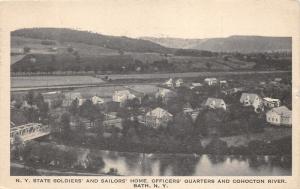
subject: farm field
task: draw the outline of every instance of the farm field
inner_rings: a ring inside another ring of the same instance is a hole
[[[158,87],[154,85],[147,84],[143,85],[135,84],[137,85],[127,85],[126,87],[124,86],[109,86],[93,87],[89,87],[79,88],[72,91],[75,92],[79,92],[81,93],[83,97],[90,97],[94,95],[97,95],[104,98],[111,98],[114,91],[121,90],[126,90],[127,88],[128,87],[135,90],[140,91],[138,92],[151,93],[156,92],[158,89]]]
[[[12,91],[20,90],[44,88],[63,88],[75,86],[81,87],[85,86],[100,85],[108,84],[106,85],[113,85],[113,87],[120,85],[134,85],[140,89],[143,88],[145,81],[153,86],[154,83],[161,82],[165,79],[171,78],[183,78],[188,79],[208,77],[228,78],[235,77],[239,80],[247,78],[246,76],[253,76],[254,73],[258,76],[255,78],[267,79],[269,75],[273,77],[280,76],[291,75],[290,71],[260,71],[256,72],[252,71],[248,71],[246,72],[197,72],[175,73],[171,73],[137,74],[123,74],[101,75],[97,75],[97,77],[87,76],[33,76],[11,77],[11,87]],[[105,78],[103,77],[108,76],[114,83],[106,83],[100,78]],[[150,92],[148,90],[154,90],[146,87],[146,92]],[[256,79],[255,82],[259,82],[259,79]]]
[[[116,74],[108,75],[110,79],[114,80],[121,79],[154,79],[158,78],[165,79],[172,77],[173,78],[184,78],[203,77],[214,77],[232,75],[242,75],[261,74],[271,74],[290,73],[290,71],[245,71],[241,72],[234,71],[230,72],[194,72],[174,73],[162,73],[142,74]],[[107,76],[105,75],[98,75],[99,78]]]
[[[11,88],[20,88],[31,87],[52,86],[73,85],[97,84],[99,84],[104,82],[102,79],[89,76],[31,76],[27,77],[11,77]]]

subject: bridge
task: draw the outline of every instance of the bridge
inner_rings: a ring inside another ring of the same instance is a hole
[[[24,142],[30,140],[44,136],[50,134],[50,127],[47,125],[43,125],[39,123],[30,123],[19,126],[13,127],[12,127],[10,131],[10,141],[12,145],[18,135]],[[13,124],[12,122],[11,124]]]

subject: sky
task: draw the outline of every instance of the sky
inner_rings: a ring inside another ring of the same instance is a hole
[[[156,37],[201,38],[218,37],[225,37],[233,35],[253,35],[276,36],[291,36],[295,31],[299,31],[299,3],[295,0],[211,0],[207,1],[203,0],[115,0],[106,1],[102,0],[96,1],[86,0],[84,1],[71,1],[67,2],[55,1],[48,2],[44,1],[38,2],[9,2],[5,4],[4,9],[2,13],[5,19],[4,27],[11,30],[22,28],[35,27],[60,27],[91,31],[109,35],[135,37],[141,37],[145,36]]]

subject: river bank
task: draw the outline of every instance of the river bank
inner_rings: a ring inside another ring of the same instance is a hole
[[[156,153],[142,153],[120,152],[105,150],[94,150],[96,149],[74,147],[62,145],[50,144],[53,149],[54,146],[75,152],[73,162],[69,168],[65,168],[53,167],[53,164],[43,164],[43,159],[39,159],[34,169],[30,169],[33,176],[34,175],[67,175],[71,176],[84,175],[96,175],[103,176],[108,175],[109,170],[115,170],[120,175],[125,175],[132,176],[136,175],[143,176],[188,176],[241,176],[278,176],[282,175],[286,176],[291,175],[291,157],[285,156],[274,156],[254,155],[250,156],[244,155],[217,155],[201,154],[203,155],[193,154],[176,153],[172,154],[168,153],[164,154]],[[75,165],[79,162],[84,162],[88,156],[85,154],[93,154],[103,160],[104,164],[94,171],[75,169]],[[20,165],[17,165],[12,162],[11,167],[13,167],[12,175],[17,175],[22,172],[15,169]],[[44,149],[46,144],[49,145],[49,143],[41,143]],[[55,156],[47,155],[51,159],[55,159]],[[34,156],[40,155],[42,158],[42,154],[35,154]]]

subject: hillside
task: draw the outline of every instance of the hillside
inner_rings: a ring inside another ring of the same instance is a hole
[[[193,39],[175,38],[163,38],[145,37],[140,38],[143,39],[148,40],[166,47],[172,48],[185,49],[190,49],[194,48],[195,45],[200,43],[204,41],[206,39]]]
[[[103,35],[96,33],[75,30],[62,28],[31,28],[29,29],[22,29],[11,32],[11,35],[15,37],[15,36],[28,38],[48,40],[54,40],[63,43],[67,42],[82,43],[89,45],[97,46],[106,48],[110,49],[126,51],[133,52],[151,52],[166,53],[171,52],[171,49],[167,48],[155,43],[146,40],[140,39],[135,39],[126,37],[122,37]]]
[[[66,29],[57,29],[41,28],[39,29],[23,29],[12,32],[11,41],[11,71],[16,74],[50,74],[55,73],[59,74],[96,73],[103,73],[107,74],[114,73],[155,73],[186,72],[197,71],[201,72],[210,71],[215,71],[268,70],[286,70],[291,69],[291,53],[246,54],[232,53],[218,53],[204,50],[166,48],[152,42],[122,37],[105,36],[88,32],[78,31]],[[241,45],[246,42],[242,39],[236,39],[236,41],[241,41]],[[184,45],[185,41],[183,39],[180,44]],[[143,47],[139,48],[140,44]]]
[[[212,51],[219,52],[238,52],[245,53],[258,52],[281,51],[291,51],[291,44],[292,40],[291,37],[276,37],[254,36],[232,36],[225,38],[220,38],[198,39],[191,39],[169,38],[158,38],[146,37],[142,38],[159,44],[171,48],[177,48],[192,49]]]

